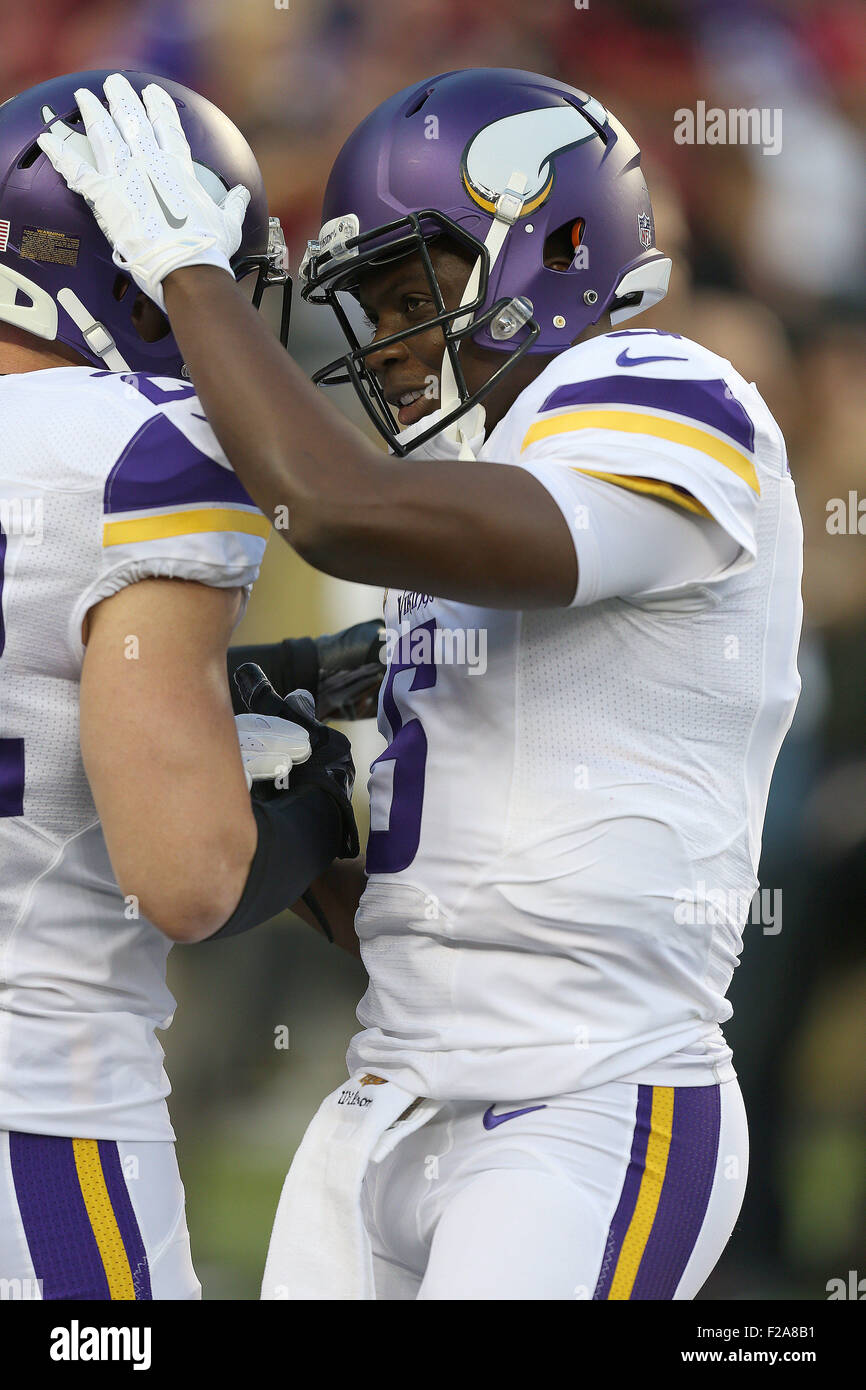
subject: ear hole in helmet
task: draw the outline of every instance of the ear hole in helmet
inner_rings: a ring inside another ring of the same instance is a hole
[[[131,318],[139,337],[145,342],[152,343],[159,342],[169,335],[171,331],[169,321],[158,307],[143,292],[139,292],[133,304]]]
[[[570,269],[576,250],[580,246],[586,222],[583,218],[571,218],[549,234],[544,243],[544,266],[563,274]]]
[[[121,273],[116,276],[112,290],[113,298],[118,302],[122,301],[129,289],[131,282],[128,277]]]
[[[16,167],[19,169],[29,169],[43,152],[35,142],[20,158]]]

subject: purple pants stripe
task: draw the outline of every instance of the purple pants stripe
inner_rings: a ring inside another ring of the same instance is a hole
[[[609,1231],[600,1273],[593,1296],[593,1300],[604,1300],[608,1297],[622,1243],[633,1215],[643,1173],[650,1128],[652,1101],[652,1086],[639,1085],[638,1096],[630,1160],[617,1207]]]
[[[152,1297],[148,1259],[139,1227],[133,1209],[123,1172],[116,1142],[103,1140],[98,1143],[99,1155],[108,1193],[130,1266],[136,1301],[151,1301]]]
[[[43,1299],[101,1301],[110,1299],[108,1281],[81,1189],[71,1138],[10,1132],[10,1157],[17,1202],[36,1278],[42,1281]],[[99,1141],[98,1148],[106,1184],[132,1269],[137,1299],[151,1298],[148,1268],[142,1238],[128,1197],[115,1142]]]
[[[675,1088],[670,1142],[658,1204],[629,1297],[633,1300],[672,1300],[704,1223],[717,1165],[721,1109],[720,1086]],[[631,1157],[617,1208],[611,1223],[601,1268],[593,1299],[608,1299],[624,1239],[635,1209],[645,1166],[653,1092],[651,1086],[639,1086]]]
[[[717,1164],[720,1129],[720,1086],[676,1087],[674,1094],[674,1113],[672,1135],[664,1181],[655,1217],[631,1295],[633,1300],[671,1300],[697,1241],[706,1213]]]

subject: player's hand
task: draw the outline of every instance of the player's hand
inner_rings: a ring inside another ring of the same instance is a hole
[[[311,757],[312,749],[309,733],[297,723],[283,717],[258,713],[247,713],[234,716],[248,788],[252,788],[253,783],[267,782],[283,788],[289,785],[289,774],[294,767],[307,761]]]
[[[113,259],[161,309],[165,308],[161,282],[179,267],[201,264],[215,265],[231,273],[229,261],[240,245],[242,226],[250,195],[243,185],[234,186],[218,205],[198,181],[175,104],[162,88],[153,83],[143,90],[143,103],[123,74],[114,73],[103,83],[110,110],[89,89],[78,89],[76,97],[94,160],[90,163],[72,129],[57,119],[36,141],[71,190],[85,197],[113,250]]]
[[[359,839],[351,803],[355,772],[349,740],[342,734],[316,719],[312,696],[307,691],[297,690],[284,698],[279,697],[261,668],[252,663],[244,663],[235,673],[235,682],[249,710],[253,713],[286,720],[301,726],[309,735],[312,751],[307,761],[293,767],[291,774],[291,791],[307,786],[317,786],[326,791],[338,807],[343,825],[343,840],[339,858],[355,858],[359,852]]]
[[[323,635],[315,639],[319,668],[317,714],[323,719],[355,720],[373,717],[376,712],[379,690],[385,671],[382,653],[385,629],[381,618],[353,625],[336,634]]]

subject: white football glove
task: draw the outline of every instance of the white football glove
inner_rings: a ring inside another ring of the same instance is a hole
[[[82,87],[75,95],[95,161],[95,168],[80,152],[80,141],[69,140],[75,133],[59,119],[36,141],[71,190],[85,197],[113,250],[113,261],[131,276],[142,291],[164,310],[162,283],[166,276],[179,267],[206,264],[217,266],[231,273],[230,259],[240,246],[243,221],[251,194],[243,185],[234,186],[218,205],[198,181],[174,101],[160,86],[151,84],[143,90],[143,103],[123,74],[113,73],[104,83],[109,112],[92,92]]]
[[[283,788],[288,785],[288,778],[292,767],[307,761],[313,752],[308,732],[298,724],[278,716],[246,713],[234,716],[248,788],[256,781],[280,781]]]

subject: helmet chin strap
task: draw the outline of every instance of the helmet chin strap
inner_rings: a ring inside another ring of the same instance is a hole
[[[496,201],[494,218],[485,241],[491,272],[501,251],[508,233],[519,217],[526,197],[527,176],[516,169],[511,175],[505,188]],[[459,446],[459,459],[472,461],[475,457],[470,442],[473,437],[483,433],[485,424],[485,408],[479,403],[442,432],[446,437]],[[460,399],[449,351],[445,349],[440,375],[440,404],[443,415],[459,406]],[[479,256],[470,274],[460,302],[461,308],[477,296],[483,257]],[[452,331],[466,327],[471,320],[471,314],[466,314],[454,320]]]
[[[64,288],[57,292],[57,300],[81,332],[90,350],[104,361],[110,371],[127,372],[131,369],[118,349],[111,335],[100,322],[95,319],[75,293],[70,288]]]

